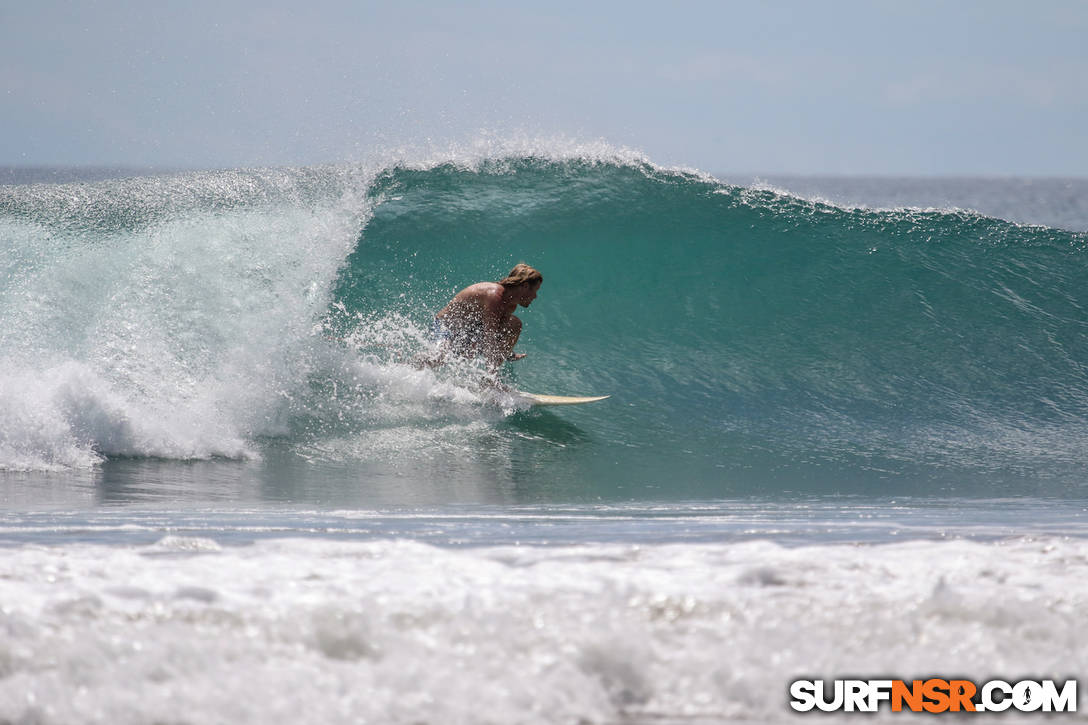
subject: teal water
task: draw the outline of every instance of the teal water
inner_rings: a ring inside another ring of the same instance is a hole
[[[450,165],[419,171],[389,170],[370,192],[382,201],[339,278],[334,297],[352,311],[378,315],[392,303],[421,324],[460,284],[525,259],[545,270],[546,288],[526,316],[528,363],[516,370],[518,384],[532,390],[617,394],[614,400],[567,417],[536,415],[505,422],[515,430],[559,440],[569,419],[595,432],[577,468],[609,490],[650,488],[707,495],[758,486],[872,490],[890,479],[909,488],[997,486],[1078,485],[1085,428],[1085,235],[1060,230],[1020,226],[970,213],[847,210],[645,166],[523,160],[465,171]]]
[[[240,171],[0,187],[0,225],[5,243],[0,269],[1,467],[38,472],[159,467],[167,478],[187,479],[195,462],[212,460],[216,478],[289,482],[287,495],[331,501],[360,494],[381,502],[664,500],[800,494],[1082,496],[1085,482],[1088,237],[1084,233],[1013,223],[967,211],[843,208],[765,189],[729,185],[702,174],[658,168],[636,157],[577,155],[486,156],[466,162]],[[418,371],[403,363],[425,347],[430,318],[460,287],[501,276],[518,260],[538,266],[546,279],[538,300],[522,313],[524,361],[508,366],[507,383],[534,392],[613,395],[604,402],[571,410],[525,410],[512,398],[481,393],[474,369]]]

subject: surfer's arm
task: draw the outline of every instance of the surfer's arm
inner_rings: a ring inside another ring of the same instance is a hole
[[[482,316],[482,346],[481,353],[491,367],[497,368],[505,361],[509,352],[502,343],[502,331],[501,308],[487,303],[484,308]]]
[[[519,360],[526,356],[522,353],[514,353],[514,347],[520,335],[521,323],[519,318],[511,314],[504,306],[501,289],[485,299],[482,309],[483,354],[491,367],[497,369],[503,362]]]

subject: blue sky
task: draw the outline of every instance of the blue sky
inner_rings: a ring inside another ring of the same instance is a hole
[[[655,161],[723,172],[872,174],[1088,175],[1088,2],[1081,0],[902,2],[481,2],[466,4],[402,0],[390,4],[340,0],[236,2],[114,2],[37,0],[0,6],[0,164],[219,167],[353,161],[392,146],[444,145],[485,135],[599,140],[640,149]]]

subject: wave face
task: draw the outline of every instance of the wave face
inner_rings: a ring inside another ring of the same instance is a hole
[[[104,456],[241,457],[267,455],[270,446],[311,460],[350,461],[398,481],[443,477],[550,495],[702,497],[771,490],[1068,494],[1080,490],[1088,444],[1088,260],[1085,234],[1011,223],[962,211],[845,209],[765,190],[730,186],[696,173],[662,169],[630,154],[502,154],[375,167],[215,173],[58,186],[0,187],[0,402],[0,465],[10,468],[89,466]],[[536,303],[522,312],[525,360],[510,367],[509,381],[521,389],[562,394],[613,394],[605,403],[559,413],[519,410],[512,398],[483,394],[466,370],[419,371],[402,363],[423,347],[430,318],[460,286],[501,276],[518,260],[538,266],[546,279]]]

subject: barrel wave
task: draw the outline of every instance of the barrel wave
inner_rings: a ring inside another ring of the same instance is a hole
[[[731,186],[699,173],[661,168],[634,155],[522,153],[351,168],[232,172],[63,186],[4,187],[0,193],[0,227],[5,241],[0,296],[6,412],[0,442],[6,468],[92,465],[115,456],[265,460],[277,456],[351,468],[361,477],[411,489],[452,481],[435,496],[518,499],[694,498],[796,492],[1081,495],[1088,449],[1088,237],[1082,233],[1019,225],[965,211],[846,209],[762,189]],[[574,411],[527,410],[480,387],[472,369],[418,370],[406,361],[426,346],[429,320],[457,289],[475,281],[500,278],[518,260],[537,266],[545,277],[539,297],[522,316],[525,360],[509,366],[505,382],[520,389],[559,394],[612,394],[612,399]]]

